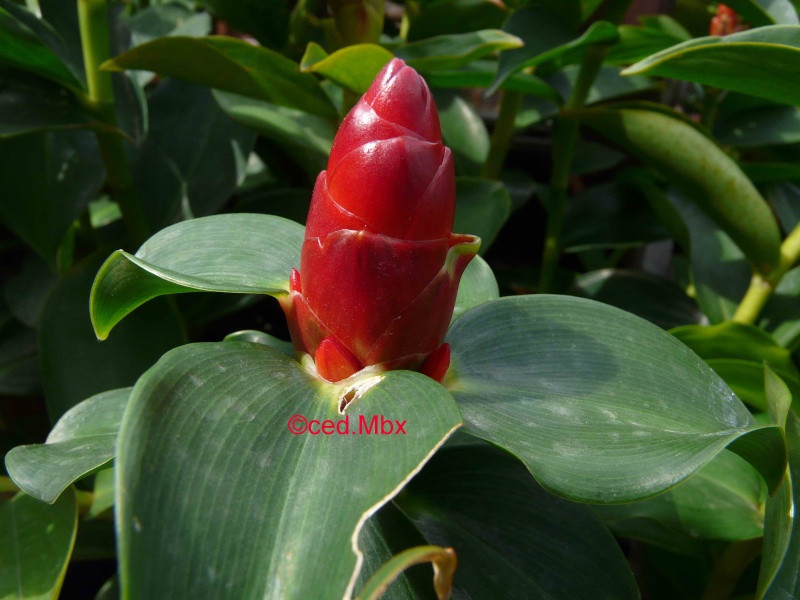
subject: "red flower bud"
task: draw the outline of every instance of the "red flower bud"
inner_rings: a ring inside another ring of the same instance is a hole
[[[443,145],[437,113],[430,91],[422,78],[401,60],[395,58],[383,69],[365,95],[344,120],[334,141],[327,169],[318,175],[309,213],[299,272],[292,271],[290,296],[283,301],[295,349],[314,356],[318,373],[328,381],[339,381],[372,364],[385,369],[417,369],[441,381],[449,363],[449,349],[441,344],[450,322],[461,275],[477,251],[480,240],[473,236],[452,233],[455,210],[455,182],[451,151]]]
[[[739,22],[739,17],[737,13],[729,7],[723,4],[718,4],[716,15],[712,18],[710,26],[710,36],[724,36],[743,30]]]

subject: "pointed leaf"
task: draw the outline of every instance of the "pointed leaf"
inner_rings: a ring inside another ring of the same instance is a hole
[[[470,309],[499,297],[498,285],[490,266],[479,256],[475,256],[463,273],[459,287],[452,319],[454,321]]]
[[[348,46],[328,55],[318,46],[312,43],[309,47],[301,62],[301,70],[305,72],[316,73],[325,77],[345,88],[360,94],[365,93],[379,72],[393,57],[392,53],[382,47],[375,44],[359,44]]]
[[[722,37],[706,37],[690,40],[653,55],[624,70],[623,75],[643,74],[686,80],[740,92],[792,105],[800,105],[800,25],[774,25],[766,27],[761,27]]]
[[[523,47],[523,42],[517,37],[500,30],[487,29],[462,34],[442,35],[400,45],[394,51],[396,56],[404,60],[411,66],[423,72],[430,70],[444,70],[457,69],[494,52]]]
[[[545,598],[549,600],[572,600],[577,598],[636,599],[639,595],[627,562],[614,539],[587,507],[557,498],[540,487],[520,463],[506,453],[484,444],[442,449],[398,497],[398,503],[433,544],[453,546],[460,563],[455,576],[455,597],[494,598],[500,589],[504,598]]]
[[[327,117],[336,117],[335,110],[313,75],[301,73],[297,64],[282,55],[263,47],[254,46],[245,41],[229,37],[213,36],[202,38],[177,36],[159,38],[131,49],[104,64],[103,68],[114,71],[131,70],[147,70],[193,83],[252,97]]]
[[[246,214],[229,214],[196,219],[176,224],[161,231],[147,241],[134,256],[119,249],[106,261],[97,276],[92,290],[91,303],[92,322],[98,337],[103,340],[119,321],[136,308],[149,300],[161,295],[199,291],[242,293],[280,294],[288,291],[288,280],[291,269],[299,267],[300,249],[304,233],[303,227],[280,217]]]
[[[697,129],[676,116],[653,110],[602,108],[571,113],[584,123],[621,146],[656,169],[711,216],[733,239],[760,272],[767,273],[778,264],[781,239],[777,223],[767,203],[733,160]]]
[[[771,488],[778,484],[785,468],[781,431],[776,426],[759,426],[744,406],[717,375],[700,358],[666,332],[633,315],[593,301],[569,297],[544,295],[504,298],[480,306],[457,321],[446,337],[451,346],[451,378],[445,382],[460,404],[468,431],[516,454],[544,486],[565,497],[581,501],[618,503],[646,498],[677,484],[709,461],[727,445],[739,441],[731,448],[759,468]]]
[[[0,599],[42,600],[58,597],[74,542],[77,525],[77,509],[74,491],[70,490],[51,506],[23,493],[0,505]]]
[[[46,443],[15,447],[6,456],[6,467],[10,476],[20,488],[35,498],[52,504],[69,485],[105,466],[112,460],[116,452],[116,439],[124,410],[131,392],[131,387],[98,394],[80,403],[63,415],[48,436]]]
[[[254,344],[225,342],[189,345],[170,352],[140,380],[133,393],[120,434],[117,465],[120,488],[117,499],[121,586],[128,597],[212,598],[226,596],[238,598],[307,598],[340,597],[351,592],[361,559],[355,548],[358,532],[366,518],[396,493],[461,421],[457,408],[445,390],[427,377],[401,370],[340,386],[317,381],[297,363],[271,348]],[[392,435],[358,434],[362,415],[367,425],[384,417],[392,427]],[[336,421],[351,434],[311,435],[303,424],[315,431],[334,431]],[[405,422],[405,435],[395,433],[396,420]],[[343,400],[352,399],[343,415],[338,408]],[[330,418],[330,429],[320,423]]]

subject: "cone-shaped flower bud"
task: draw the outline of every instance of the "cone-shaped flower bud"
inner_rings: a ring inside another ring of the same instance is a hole
[[[299,272],[292,272],[290,296],[283,301],[295,348],[314,357],[318,373],[328,381],[339,381],[369,365],[419,370],[441,381],[449,363],[449,349],[441,344],[450,322],[461,276],[481,242],[475,236],[452,234],[455,210],[455,181],[451,151],[443,145],[437,113],[430,91],[422,78],[401,60],[395,58],[379,74],[370,88],[344,120],[336,136],[326,171],[318,176],[309,213]]]

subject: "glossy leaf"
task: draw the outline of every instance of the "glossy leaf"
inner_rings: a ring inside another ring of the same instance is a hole
[[[480,256],[475,256],[463,273],[459,287],[453,314],[453,322],[470,309],[495,299],[499,297],[499,289],[493,273],[490,267]]]
[[[764,387],[764,368],[763,361],[750,360],[731,358],[712,358],[706,360],[707,364],[713,368],[725,381],[742,401],[760,411],[766,412],[768,408]],[[800,401],[800,379],[782,371],[781,378],[791,392],[792,396]]]
[[[490,138],[486,127],[480,115],[474,105],[456,92],[448,90],[434,90],[434,96],[439,115],[443,141],[452,151],[457,175],[479,175],[488,154],[490,146]],[[482,245],[486,248],[491,241],[482,237]]]
[[[354,595],[358,599],[362,588],[371,575],[394,556],[409,548],[425,545],[427,541],[416,527],[393,501],[386,504],[367,520],[359,533],[358,545],[364,556],[364,561],[354,589]],[[387,589],[384,596],[385,600],[436,600],[433,585],[433,568],[428,564],[422,564],[410,568],[401,574]]]
[[[686,80],[740,92],[792,105],[800,104],[800,33],[800,25],[774,25],[767,27],[760,27],[722,37],[704,37],[688,41],[653,55],[624,70],[624,75],[641,74]]]
[[[48,436],[46,443],[16,447],[6,455],[6,467],[14,482],[23,490],[35,498],[51,504],[56,501],[63,491],[74,482],[108,465],[116,453],[116,439],[124,410],[131,392],[131,387],[99,394],[82,402],[71,409],[60,418]]]
[[[146,242],[134,256],[119,249],[103,265],[93,285],[91,299],[91,315],[97,336],[104,340],[115,325],[134,309],[157,296],[196,291],[207,291],[237,293],[280,294],[288,291],[288,280],[291,269],[299,267],[299,256],[304,230],[300,225],[279,217],[247,214],[227,214],[182,222],[162,230]]]
[[[604,269],[583,274],[576,278],[571,293],[589,298],[627,311],[665,329],[698,322],[700,315],[697,304],[671,281],[643,272],[618,269]]]
[[[158,85],[148,100],[149,130],[134,167],[134,177],[139,196],[151,223],[152,230],[156,231],[176,221],[182,210],[188,210],[195,217],[207,216],[219,210],[228,200],[244,175],[244,165],[255,144],[255,134],[233,120],[221,110],[210,90],[174,80],[167,80]],[[163,186],[163,171],[158,168],[168,161],[171,165],[171,175],[177,177],[181,184],[181,193],[165,200],[164,189],[169,193],[169,186]]]
[[[612,24],[602,21],[594,22],[584,34],[577,38],[569,27],[558,17],[548,10],[540,8],[525,8],[517,11],[508,19],[504,26],[504,31],[523,40],[525,47],[506,51],[501,54],[496,77],[489,91],[494,92],[508,76],[526,67],[537,66],[549,61],[553,61],[575,50],[581,50],[591,44],[615,42],[618,38],[617,30]]]
[[[244,343],[192,344],[170,352],[140,380],[132,396],[119,437],[118,479],[124,492],[117,496],[122,594],[132,597],[167,596],[171,598],[219,597],[302,598],[343,596],[351,591],[361,561],[354,544],[364,520],[394,495],[461,421],[457,407],[442,387],[420,374],[398,371],[341,386],[321,383],[290,358],[265,346]],[[286,425],[298,427],[305,419],[350,422],[351,435],[293,435]],[[361,417],[369,424],[384,419],[406,421],[405,435],[356,435]],[[352,398],[343,416],[339,409],[343,397]]]
[[[380,46],[373,44],[358,44],[346,47],[336,51],[329,55],[320,47],[312,42],[301,61],[301,68],[302,72],[316,73],[328,78],[343,87],[359,94],[365,93],[379,72],[393,57],[392,53]]]
[[[459,402],[469,432],[515,453],[546,488],[573,500],[614,503],[646,498],[677,484],[712,459],[727,445],[757,466],[772,488],[779,482],[786,462],[779,429],[759,426],[722,380],[689,349],[654,325],[618,309],[585,299],[543,295],[497,299],[470,312],[455,323],[446,339],[452,347],[451,374],[445,383]]]
[[[64,43],[59,40],[58,35],[44,22],[39,20],[23,8],[5,0],[0,5],[0,63],[30,72],[48,79],[78,92],[82,91],[83,85],[53,49],[48,46]]]
[[[448,88],[459,88],[471,87],[488,88],[494,79],[497,66],[496,61],[478,60],[458,70],[433,70],[425,72],[424,77],[431,87]],[[546,98],[556,103],[560,103],[561,98],[557,92],[541,78],[525,73],[517,73],[507,78],[501,85],[501,89],[522,92],[537,97]]]
[[[765,360],[772,369],[789,374],[797,379],[798,372],[792,361],[789,351],[779,346],[769,334],[756,327],[739,323],[728,322],[712,326],[690,325],[673,329],[671,333],[689,347],[699,356],[705,360],[723,358],[748,360],[760,363]]]
[[[732,0],[727,4],[742,16],[742,18],[753,26],[758,27],[776,24],[798,24],[797,10],[790,0]]]
[[[519,462],[500,450],[482,444],[447,448],[439,452],[398,498],[399,505],[433,544],[453,546],[460,563],[455,576],[455,597],[491,598],[501,589],[505,598],[541,598],[570,600],[576,598],[612,598],[620,600],[640,597],[626,560],[613,538],[587,507],[562,500],[542,489]]]
[[[461,34],[436,36],[419,41],[400,45],[394,51],[396,56],[406,61],[410,66],[423,72],[430,70],[444,70],[457,69],[492,53],[522,47],[524,43],[519,38],[499,30],[488,29]]]
[[[327,117],[336,117],[336,111],[312,74],[301,73],[295,62],[267,48],[254,46],[244,41],[229,37],[213,36],[202,38],[176,36],[157,39],[127,51],[104,64],[103,68],[114,71],[129,70],[147,70],[185,81],[247,96]]]
[[[86,398],[109,390],[133,385],[139,376],[168,350],[186,341],[185,332],[174,310],[165,299],[152,303],[121,324],[113,339],[103,344],[98,344],[87,309],[93,280],[106,254],[99,253],[89,257],[60,281],[50,294],[44,307],[40,325],[39,352],[46,401],[50,418],[54,422],[68,410]]]
[[[41,600],[58,597],[74,542],[77,523],[77,509],[74,491],[62,495],[60,500],[51,506],[23,493],[0,505],[0,599]]]
[[[0,154],[4,157],[0,164],[0,178],[3,182],[3,193],[0,197],[0,219],[52,266],[55,262],[55,255],[69,227],[96,194],[105,179],[105,175],[95,141],[90,133],[51,132],[34,134],[7,140],[0,140]]]
[[[453,231],[460,233],[467,233],[481,237],[481,245],[480,254],[484,255],[509,217],[511,210],[511,203],[509,195],[502,183],[473,177],[460,177],[456,179],[457,189],[456,194],[457,198],[456,215]]]
[[[596,506],[595,511],[617,536],[643,540],[682,554],[697,549],[700,540],[718,540],[739,541],[762,537],[764,522],[763,514],[766,491],[762,478],[754,468],[740,457],[728,451],[723,451],[688,479],[665,493],[641,502],[612,506]]]
[[[310,177],[315,177],[320,171],[325,169],[335,133],[335,126],[328,120],[304,112],[254,99],[223,92],[214,92],[214,96],[224,112],[230,117],[280,145],[295,161],[307,171]]]
[[[760,272],[768,272],[777,265],[781,239],[777,224],[766,202],[732,159],[695,127],[664,112],[624,108],[620,109],[596,109],[575,113],[582,122],[607,137],[656,169],[711,216],[731,237]]]

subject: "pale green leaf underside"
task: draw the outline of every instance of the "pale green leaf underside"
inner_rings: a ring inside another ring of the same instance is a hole
[[[505,298],[480,306],[457,321],[447,336],[452,348],[452,377],[445,383],[458,401],[469,431],[518,455],[542,485],[563,496],[580,501],[618,503],[649,497],[672,487],[704,465],[728,445],[758,467],[772,489],[782,478],[786,456],[779,427],[759,427],[743,404],[700,358],[663,330],[624,311],[592,301],[569,297],[543,295]]]

